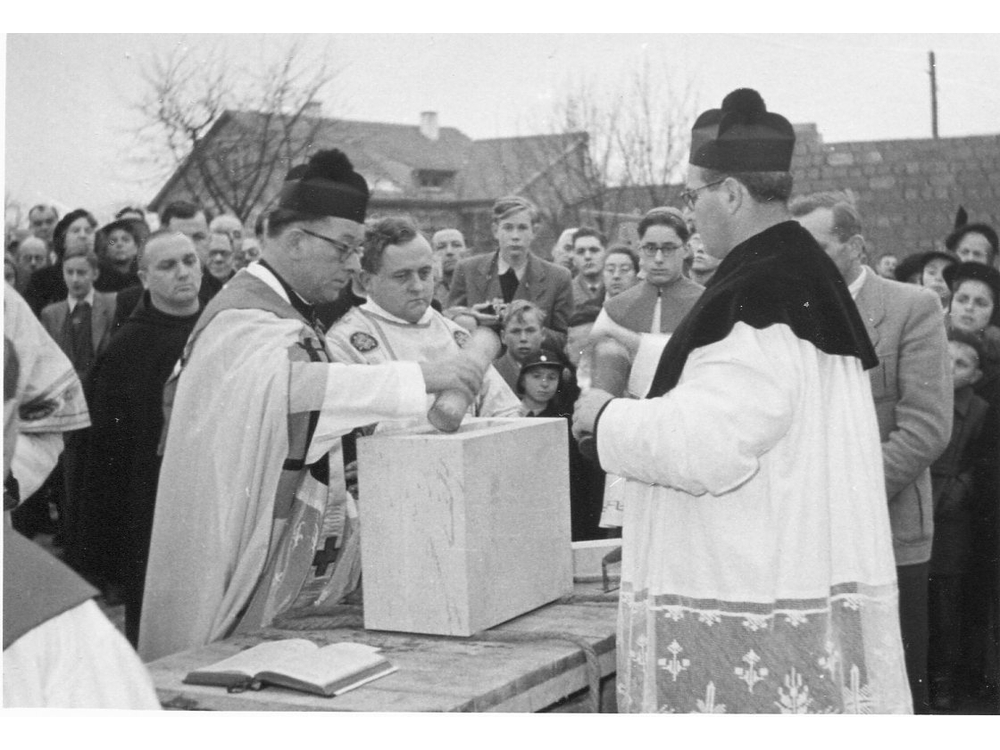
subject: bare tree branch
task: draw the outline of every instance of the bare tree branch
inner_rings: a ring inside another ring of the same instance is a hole
[[[152,155],[147,163],[164,179],[177,174],[183,190],[216,212],[232,212],[244,221],[262,208],[274,191],[274,184],[294,162],[301,161],[312,150],[324,122],[317,111],[321,93],[337,77],[328,46],[318,58],[307,56],[302,42],[297,40],[255,69],[240,69],[231,65],[222,51],[212,48],[198,50],[177,46],[167,56],[154,58],[142,73],[148,91],[135,105],[145,123],[136,133],[136,141]]]
[[[547,130],[554,134],[587,133],[586,157],[575,163],[564,162],[559,170],[552,170],[539,180],[547,182],[536,191],[544,215],[556,227],[594,225],[611,236],[624,216],[667,202],[670,193],[667,186],[680,179],[679,170],[683,164],[695,107],[692,84],[675,85],[665,65],[659,69],[646,60],[631,73],[625,85],[613,90],[600,92],[589,81],[570,86],[554,106]],[[547,151],[535,155],[540,163],[549,163],[558,158],[559,141],[550,140]]]

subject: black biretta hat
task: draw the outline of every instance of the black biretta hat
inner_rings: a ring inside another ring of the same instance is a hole
[[[768,111],[760,94],[751,88],[736,89],[724,98],[721,108],[708,110],[700,115],[694,124],[689,162],[693,165],[722,172],[787,172],[790,168],[795,139],[794,129],[788,120],[779,114]]]
[[[294,166],[288,173],[280,193],[278,204],[279,208],[320,216],[329,216],[348,219],[360,223],[364,223],[369,196],[369,188],[364,178],[356,172],[347,156],[339,148],[316,152],[307,164]]]

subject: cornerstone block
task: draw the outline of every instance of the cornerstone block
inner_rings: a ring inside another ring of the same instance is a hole
[[[524,613],[571,592],[573,583],[570,520],[567,425],[564,419],[467,419],[456,433],[446,434],[423,428],[358,440],[359,495],[365,628],[466,637]]]

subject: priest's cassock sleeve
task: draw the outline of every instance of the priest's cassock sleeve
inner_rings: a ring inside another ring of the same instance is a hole
[[[697,350],[689,356],[682,379],[674,389],[660,398],[646,400],[614,399],[600,415],[596,432],[600,462],[605,471],[650,484],[673,487],[693,495],[708,493],[718,496],[743,484],[759,470],[759,458],[785,434],[790,426],[798,393],[796,370],[801,364],[795,356],[795,337],[783,326],[773,326],[761,331],[739,322],[725,339]]]

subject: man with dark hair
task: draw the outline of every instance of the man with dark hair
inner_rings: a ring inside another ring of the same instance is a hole
[[[575,434],[593,433],[601,467],[631,481],[624,512],[618,654],[619,711],[909,713],[911,706],[900,639],[895,575],[876,420],[866,370],[877,363],[875,352],[841,275],[805,229],[790,219],[786,203],[792,184],[790,169],[795,133],[787,118],[768,111],[758,92],[741,88],[695,120],[685,194],[708,252],[722,260],[712,281],[666,344],[646,400],[623,399],[593,387],[576,403]]]
[[[199,317],[164,394],[167,422],[139,633],[140,653],[148,660],[268,625],[284,610],[315,604],[316,589],[303,588],[307,579],[321,589],[335,567],[325,562],[340,540],[324,532],[327,521],[344,512],[342,469],[327,453],[353,428],[383,420],[418,418],[426,412],[426,393],[455,389],[471,395],[479,390],[480,374],[468,357],[458,354],[432,362],[397,362],[361,367],[332,363],[321,332],[315,324],[314,304],[335,299],[356,262],[369,195],[368,185],[340,150],[321,151],[289,172],[269,221],[262,259],[240,272],[209,303]]]
[[[492,231],[498,245],[497,253],[483,254],[461,261],[456,269],[448,299],[448,307],[463,306],[481,312],[507,304],[516,299],[529,299],[545,312],[548,337],[555,348],[561,350],[565,342],[565,333],[573,308],[572,277],[566,269],[544,260],[529,251],[539,219],[537,207],[530,201],[518,196],[507,196],[497,200],[493,207]]]
[[[139,255],[139,275],[144,287],[143,302],[126,322],[94,366],[88,395],[92,422],[85,496],[80,508],[86,538],[81,541],[90,557],[101,567],[100,575],[124,587],[126,637],[137,646],[142,597],[160,463],[157,453],[163,425],[162,390],[202,309],[198,294],[202,269],[192,242],[184,234],[164,228],[151,235]]]
[[[467,331],[432,308],[434,283],[432,274],[433,256],[428,242],[409,217],[386,217],[366,228],[360,280],[369,295],[367,301],[349,312],[327,331],[327,341],[333,360],[347,363],[376,364],[391,361],[432,361],[455,355],[469,339]],[[470,416],[499,417],[517,416],[519,401],[492,365],[484,377],[483,384],[469,408]]]
[[[44,241],[48,249],[52,250],[53,233],[59,218],[59,212],[54,206],[43,204],[37,204],[28,211],[29,229],[32,235]]]
[[[907,669],[916,713],[928,713],[927,659],[928,655],[928,582],[933,532],[930,466],[946,448],[951,431],[953,394],[950,357],[941,307],[934,292],[918,286],[884,280],[863,263],[865,247],[860,214],[851,199],[843,193],[827,192],[799,197],[790,204],[791,212],[837,266],[858,308],[880,362],[868,372],[880,433],[885,484],[899,588],[900,620]]]
[[[605,256],[606,238],[598,229],[584,227],[577,230],[573,235],[573,257],[576,273],[572,286],[575,309],[593,299],[602,299],[605,291],[603,280],[603,264]]]

